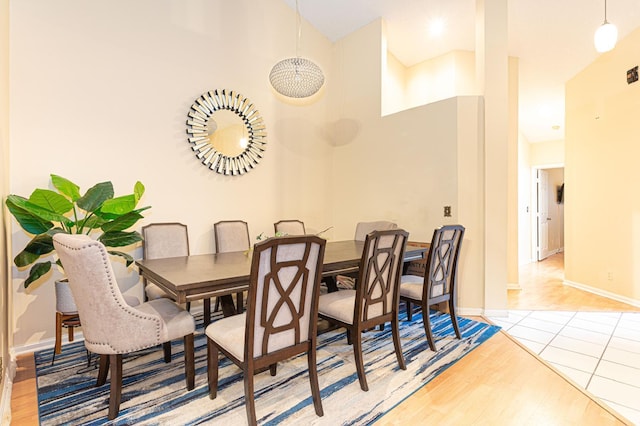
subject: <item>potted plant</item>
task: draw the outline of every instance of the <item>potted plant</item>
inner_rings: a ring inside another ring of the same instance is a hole
[[[8,195],[6,205],[21,227],[33,237],[23,250],[15,257],[14,262],[17,267],[23,268],[33,264],[24,283],[25,288],[50,271],[53,261],[36,262],[43,256],[51,255],[54,249],[52,236],[58,233],[77,234],[99,234],[96,238],[108,248],[127,246],[143,240],[141,234],[136,231],[126,231],[143,217],[141,212],[151,207],[135,208],[146,189],[140,181],[135,183],[133,194],[115,197],[112,183],[108,181],[96,184],[81,195],[79,186],[65,178],[52,174],[51,178],[53,186],[58,192],[48,189],[35,189],[28,199],[17,195]],[[110,254],[124,258],[128,267],[134,262],[133,257],[121,251],[109,250]],[[62,267],[60,261],[56,258],[55,263]]]

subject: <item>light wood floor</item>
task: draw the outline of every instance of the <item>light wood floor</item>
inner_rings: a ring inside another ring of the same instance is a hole
[[[628,423],[584,393],[504,333],[500,332],[452,366],[391,411],[377,423],[384,425],[407,424],[470,425],[620,425]],[[563,263],[562,253],[543,261],[529,265],[521,270],[521,290],[510,290],[508,298],[509,309],[639,311],[634,307],[562,285]],[[12,393],[12,424],[23,426],[38,425],[38,420],[34,362],[32,354],[18,357],[18,367]]]

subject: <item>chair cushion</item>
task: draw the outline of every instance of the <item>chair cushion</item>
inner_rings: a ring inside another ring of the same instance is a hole
[[[401,276],[400,292],[400,296],[405,297],[416,300],[421,300],[423,293],[423,286],[424,278],[416,276]]]
[[[170,296],[158,286],[157,285],[152,283],[148,283],[145,287],[145,292],[148,300],[154,300],[164,298],[170,298]]]
[[[355,303],[356,290],[342,290],[331,293],[324,294],[319,297],[319,305],[318,312],[323,315],[330,317],[349,324],[353,324],[353,315]]]
[[[195,321],[192,315],[172,301],[168,299],[158,299],[141,304],[135,308],[138,310],[150,314],[160,316],[165,326],[161,328],[161,334],[159,338],[161,342],[165,342],[179,338],[181,338],[186,335],[194,333],[195,329]]]
[[[126,303],[130,306],[135,307],[139,306],[140,302],[138,298],[134,296],[127,295],[123,295],[123,297]]]
[[[244,361],[244,352],[246,321],[246,313],[223,318],[212,323],[205,329],[205,334],[219,346],[223,348],[230,353],[240,361]]]

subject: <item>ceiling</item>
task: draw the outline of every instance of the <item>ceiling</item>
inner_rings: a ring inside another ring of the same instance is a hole
[[[593,33],[604,22],[604,0],[508,0],[509,34],[509,56],[519,57],[519,129],[528,141],[535,142],[564,139],[564,83],[598,57],[593,45]],[[334,42],[380,17],[386,22],[388,49],[407,67],[454,50],[474,50],[475,18],[476,0],[298,0],[301,15],[330,40]],[[609,0],[607,4],[607,20],[617,26],[620,40],[640,25],[640,0]],[[430,36],[426,24],[434,18],[441,18],[445,25],[443,34],[439,37]],[[296,0],[283,0],[295,11]],[[620,71],[620,79],[626,79],[626,69]],[[638,65],[639,57],[627,67]]]

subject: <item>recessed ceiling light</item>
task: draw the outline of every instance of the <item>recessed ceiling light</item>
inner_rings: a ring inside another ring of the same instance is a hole
[[[553,125],[552,128],[554,130],[558,130],[560,129],[560,125]]]
[[[442,35],[444,31],[445,24],[443,19],[441,18],[434,18],[436,19],[432,19],[428,25],[428,29],[430,37],[438,37]]]

